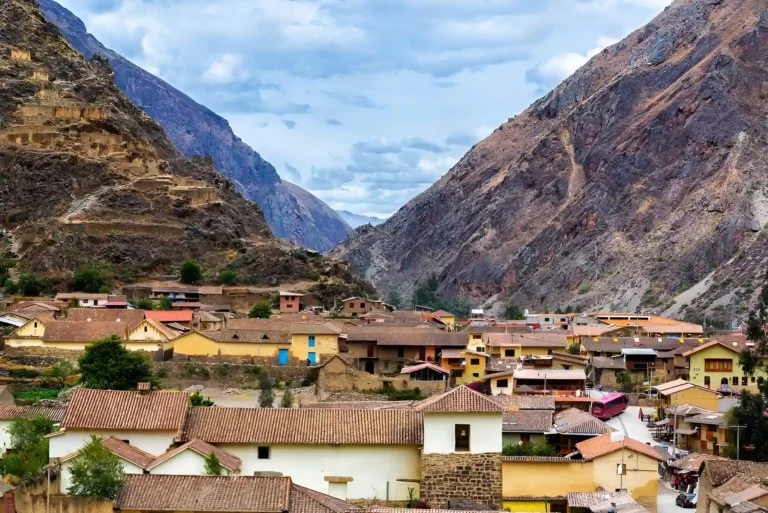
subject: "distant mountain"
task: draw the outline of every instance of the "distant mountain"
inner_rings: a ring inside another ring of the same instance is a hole
[[[509,119],[471,149],[446,175],[375,229],[360,226],[332,254],[351,263],[356,271],[374,281],[384,295],[397,288],[406,297],[414,282],[436,272],[442,297],[461,297],[479,302],[538,309],[575,306],[593,310],[662,312],[691,319],[715,319],[721,326],[746,314],[754,303],[759,285],[763,282],[768,251],[768,15],[767,0],[676,0],[650,23],[604,51],[522,113]]]
[[[344,210],[336,211],[353,229],[366,224],[370,224],[374,226],[378,225],[384,222],[387,219],[384,219],[372,216],[368,216],[357,214]]]
[[[216,168],[234,181],[244,195],[261,206],[268,224],[276,236],[292,240],[304,246],[321,251],[327,251],[343,240],[351,230],[341,217],[320,200],[297,186],[282,181],[274,167],[235,135],[226,120],[165,82],[132,63],[117,53],[105,47],[88,32],[83,22],[71,12],[52,0],[38,0],[39,7],[48,20],[57,25],[70,44],[88,59],[97,53],[105,56],[110,62],[115,74],[115,81],[133,103],[139,106],[161,126],[180,152],[190,158],[195,155],[208,155],[212,157]]]

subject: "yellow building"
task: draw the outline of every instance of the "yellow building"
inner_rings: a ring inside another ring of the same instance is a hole
[[[727,344],[716,341],[710,341],[683,354],[689,361],[690,372],[689,377],[690,382],[705,388],[739,391],[743,389],[756,393],[758,384],[764,380],[762,376],[748,376],[744,374],[739,364],[739,355],[742,350],[749,347],[750,342],[734,342]],[[762,359],[764,365],[768,364],[768,358]]]
[[[554,332],[511,333],[486,333],[483,339],[488,353],[504,358],[519,358],[523,356],[547,356],[555,352],[563,352],[569,344],[566,333]]]
[[[688,404],[711,411],[717,411],[719,407],[719,400],[722,396],[717,391],[699,386],[682,379],[672,381],[655,386],[659,397],[660,404],[666,408],[673,406]]]
[[[629,496],[648,509],[655,510],[659,479],[658,462],[665,458],[642,442],[629,438],[613,441],[611,432],[576,444],[581,459],[577,460],[558,457],[546,458],[518,457],[504,457],[502,467],[504,508],[511,511],[542,512],[554,511],[553,505],[557,502],[564,502],[562,498],[571,492],[593,492],[600,488],[610,491],[624,489]]]
[[[5,344],[10,347],[19,347],[42,346],[42,341],[45,331],[47,322],[57,322],[52,319],[44,321],[37,318],[33,318],[21,326],[5,338]]]
[[[432,313],[432,317],[437,319],[448,327],[449,331],[453,331],[455,328],[455,323],[456,317],[451,313],[443,310],[439,310]]]
[[[486,353],[468,350],[461,351],[465,358],[465,363],[464,370],[461,376],[456,376],[456,386],[463,384],[478,381],[485,377],[485,370],[487,362],[490,356]]]
[[[226,329],[222,330],[199,332],[191,332],[183,335],[174,340],[174,353],[191,356],[214,356],[218,355],[235,356],[272,357],[277,358],[277,363],[288,365],[291,345],[291,337],[288,332],[280,331],[254,330],[240,330]]]
[[[678,442],[680,446],[694,452],[698,452],[715,455],[722,455],[728,443],[728,430],[724,414],[712,411],[686,417],[683,419],[677,419],[680,425],[679,429],[683,434],[678,433]]]
[[[241,331],[261,330],[266,331],[282,331],[290,333],[291,342],[290,353],[291,357],[312,363],[318,363],[339,352],[339,337],[342,332],[341,328],[329,322],[322,323],[314,322],[294,322],[270,319],[231,319],[226,323],[226,328]]]

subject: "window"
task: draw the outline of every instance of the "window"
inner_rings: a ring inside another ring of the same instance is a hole
[[[360,303],[360,308],[366,309],[364,308],[366,307],[365,303]]]
[[[723,377],[720,384],[726,386],[727,388],[728,382],[728,378],[724,377]]]
[[[570,365],[562,365],[563,370],[571,370],[572,368],[572,366]]]
[[[737,376],[733,376],[732,379],[732,383],[734,386],[738,386],[739,382],[739,378]]]
[[[308,340],[308,346],[311,347],[315,347],[315,335],[309,335]]]
[[[497,387],[500,388],[508,388],[508,379],[501,379],[497,380]]]
[[[705,376],[704,379],[704,385],[708,387],[710,387],[710,378],[709,376]]]
[[[473,377],[477,378],[481,377],[479,375],[479,373],[473,373]]]
[[[705,372],[732,372],[733,364],[733,359],[705,359]]]
[[[746,376],[742,376],[741,381],[741,385],[743,386],[747,386],[748,384],[748,377]]]
[[[483,352],[484,348],[480,346],[479,346],[474,349],[478,352]]]
[[[148,327],[146,326],[144,326],[144,331],[145,333],[148,332]]]
[[[404,348],[401,347],[397,349],[397,356],[400,358],[404,357]]]
[[[480,334],[473,334],[472,337],[473,340],[480,340],[482,337],[482,335]]]
[[[120,440],[124,443],[130,445],[130,440],[126,439],[122,439],[124,440]]]
[[[470,449],[470,425],[464,424],[455,424],[455,451],[458,452],[463,451],[468,452]]]
[[[756,379],[753,375],[751,378],[751,383],[753,383],[753,385],[756,381]]]
[[[293,308],[293,305],[289,303],[285,305],[287,306],[286,307],[289,309]]]
[[[34,328],[37,328],[38,326],[38,324],[35,320],[34,324]]]
[[[473,365],[479,365],[480,363],[480,359],[478,358],[473,358],[470,360],[470,364]]]
[[[505,357],[515,357],[515,350],[513,349],[505,349]]]
[[[257,451],[258,457],[258,459],[270,459],[270,448],[267,446],[260,446]]]

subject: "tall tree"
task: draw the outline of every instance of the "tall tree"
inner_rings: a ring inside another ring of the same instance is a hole
[[[38,475],[42,469],[44,465],[48,463],[48,440],[45,436],[53,431],[53,422],[43,416],[32,419],[18,419],[12,422],[7,430],[10,437],[10,447],[12,451],[4,455],[0,463],[0,472],[4,476],[8,476],[11,480],[16,481]]]
[[[123,466],[118,457],[105,447],[100,439],[93,434],[90,441],[80,450],[80,454],[74,459],[70,468],[71,484],[67,491],[71,495],[89,496],[115,499],[123,482]]]
[[[109,274],[102,268],[90,265],[81,269],[75,274],[74,285],[75,290],[88,293],[99,293],[102,288],[107,286],[110,279]]]
[[[200,264],[195,260],[187,260],[182,265],[180,269],[180,275],[182,283],[193,284],[199,282],[203,276],[203,270]]]
[[[263,301],[255,303],[249,312],[248,317],[251,318],[256,318],[269,319],[272,314],[272,306],[270,301]]]
[[[393,306],[398,309],[402,306],[403,300],[402,296],[399,291],[395,290],[390,293],[388,297],[387,302]]]
[[[98,389],[134,390],[139,382],[157,382],[152,374],[149,360],[143,351],[131,351],[125,348],[120,338],[115,334],[88,345],[78,360],[81,376],[81,381],[86,387]]]
[[[525,316],[523,312],[515,305],[509,304],[505,311],[505,319],[510,320],[524,320]]]

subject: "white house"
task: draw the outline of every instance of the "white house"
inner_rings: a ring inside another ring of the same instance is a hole
[[[61,458],[73,454],[90,441],[92,435],[102,438],[114,437],[154,456],[163,454],[174,445],[174,440],[183,427],[188,407],[188,394],[184,392],[149,391],[144,392],[80,389],[74,393],[59,431],[49,435],[49,458]]]
[[[123,467],[124,474],[144,474],[148,466],[155,460],[154,456],[122,441],[114,437],[100,439],[105,447],[118,457]],[[66,493],[71,484],[71,467],[76,458],[81,454],[79,450],[63,457],[58,460],[61,465],[61,492]]]
[[[146,468],[149,473],[171,475],[206,475],[205,465],[206,458],[214,454],[224,470],[224,475],[232,475],[240,473],[242,463],[241,459],[220,448],[198,439],[194,439],[188,442],[170,450],[164,454],[154,459]]]
[[[29,406],[0,406],[0,454],[5,453],[11,446],[11,438],[8,429],[13,421],[20,419],[33,419],[39,417],[43,417],[52,421],[54,426],[58,426],[62,420],[67,408],[55,407]]]
[[[64,302],[75,301],[77,302],[77,306],[87,308],[101,308],[106,307],[109,300],[109,294],[103,293],[85,293],[77,292],[73,293],[57,293],[55,300]]]

